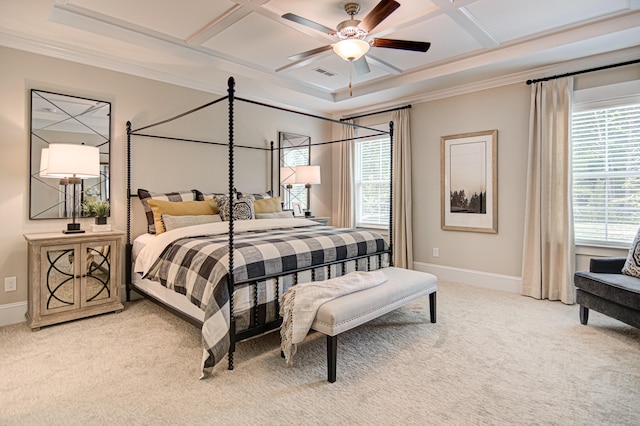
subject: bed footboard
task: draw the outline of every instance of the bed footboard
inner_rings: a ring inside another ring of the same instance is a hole
[[[236,312],[231,312],[230,337],[230,347],[228,355],[228,369],[233,370],[234,366],[233,355],[235,348],[235,343],[262,334],[279,329],[282,323],[282,318],[280,314],[280,300],[283,292],[291,286],[299,283],[326,280],[355,271],[370,271],[389,266],[390,249],[378,252],[329,262],[318,265],[263,276],[256,278],[234,282],[235,288],[247,288],[253,299],[251,311],[244,315],[242,326],[236,319]],[[273,295],[272,301],[266,303],[259,297],[269,293]],[[269,286],[271,293],[267,290]],[[272,312],[271,317],[268,312]]]

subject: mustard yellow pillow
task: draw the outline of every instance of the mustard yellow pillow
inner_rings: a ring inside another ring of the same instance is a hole
[[[163,214],[174,216],[213,215],[219,212],[217,205],[214,199],[202,201],[192,201],[174,202],[162,200],[151,199],[147,201],[151,208],[155,222],[156,234],[159,234],[166,231],[162,219]]]
[[[272,198],[260,199],[256,199],[254,202],[254,209],[256,214],[263,213],[270,213],[281,212],[282,210],[280,198],[277,196]]]

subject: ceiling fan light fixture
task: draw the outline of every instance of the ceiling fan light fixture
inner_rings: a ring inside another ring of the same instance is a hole
[[[350,61],[355,61],[359,59],[368,52],[370,47],[369,43],[363,40],[357,39],[346,39],[340,41],[333,45],[333,49],[335,53],[345,60]]]

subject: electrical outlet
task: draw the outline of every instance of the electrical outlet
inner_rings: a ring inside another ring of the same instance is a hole
[[[434,246],[433,251],[433,257],[439,257],[439,248],[435,248]]]
[[[5,292],[7,292],[16,291],[17,287],[17,280],[15,276],[13,277],[5,277]]]

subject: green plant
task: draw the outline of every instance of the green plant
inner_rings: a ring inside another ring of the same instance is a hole
[[[110,211],[110,203],[107,201],[84,201],[82,204],[82,210],[87,216],[91,216],[104,217],[108,216]]]

